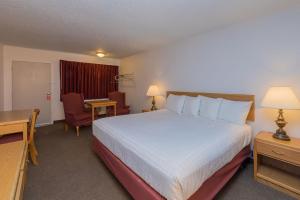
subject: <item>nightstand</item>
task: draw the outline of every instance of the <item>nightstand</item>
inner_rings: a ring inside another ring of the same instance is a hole
[[[254,176],[256,180],[288,194],[300,200],[300,139],[292,138],[291,137],[291,141],[284,141],[276,139],[272,137],[272,133],[268,132],[259,132],[255,138],[254,147]]]

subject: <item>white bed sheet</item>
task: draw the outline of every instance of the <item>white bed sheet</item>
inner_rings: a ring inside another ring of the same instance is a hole
[[[152,187],[163,196],[168,199],[181,200],[188,199],[202,184],[207,179],[217,171],[233,159],[235,155],[251,142],[251,129],[249,125],[238,125],[219,120],[214,121],[201,117],[183,115],[179,115],[171,111],[165,110],[159,110],[159,111],[105,118],[94,121],[93,126],[93,134],[115,155]]]

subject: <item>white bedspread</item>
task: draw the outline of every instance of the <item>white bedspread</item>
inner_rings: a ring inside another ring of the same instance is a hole
[[[235,155],[251,142],[251,130],[250,126],[246,125],[241,126],[223,121],[213,121],[200,117],[180,115],[167,110],[159,110],[159,111],[105,118],[94,121],[93,126],[93,134],[115,155],[158,192],[167,199],[178,200],[188,199],[202,184],[205,180],[215,173],[219,169],[232,160]]]

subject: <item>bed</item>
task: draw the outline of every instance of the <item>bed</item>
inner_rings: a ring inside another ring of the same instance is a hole
[[[180,115],[165,109],[158,111],[107,118],[94,121],[93,126],[93,149],[115,176],[129,192],[134,199],[172,199],[176,200],[197,199],[212,199],[234,174],[241,164],[244,159],[248,157],[250,153],[251,129],[250,125],[239,125],[218,120],[214,121],[201,117]],[[172,94],[194,96],[201,95],[215,98],[222,97],[230,100],[243,101],[254,101],[254,95],[214,94],[208,93],[168,92],[168,94]],[[249,120],[254,120],[254,106],[253,104],[247,118]]]

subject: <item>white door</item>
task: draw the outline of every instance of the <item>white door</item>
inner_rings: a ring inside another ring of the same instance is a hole
[[[12,66],[12,106],[13,110],[25,109],[29,109],[40,108],[40,114],[37,121],[38,124],[47,124],[51,123],[51,75],[51,64],[47,63],[29,62],[21,61],[13,61]]]

